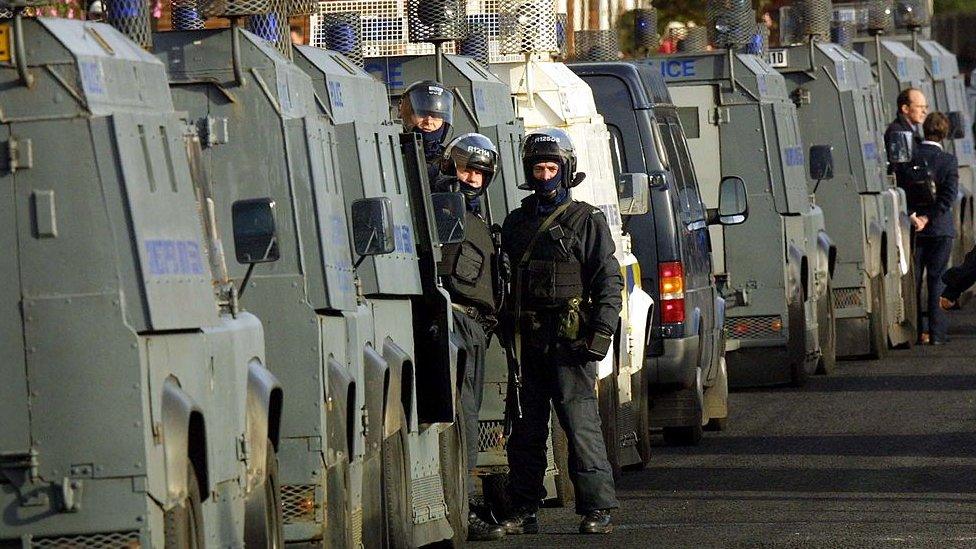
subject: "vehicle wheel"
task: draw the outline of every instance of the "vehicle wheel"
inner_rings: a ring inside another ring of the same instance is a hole
[[[511,499],[508,491],[509,477],[506,473],[488,475],[482,478],[482,491],[484,498],[492,512],[497,517],[505,517],[510,516],[512,510]]]
[[[642,462],[628,467],[625,470],[641,470],[649,465],[652,452],[650,434],[650,424],[649,397],[644,376],[647,369],[643,367],[638,373],[631,376],[632,382],[632,396],[636,413],[635,423],[637,435],[637,450]]]
[[[283,523],[279,481],[277,456],[272,442],[268,439],[267,444],[266,468],[264,482],[249,495],[245,505],[245,545],[250,548],[279,548],[284,546],[283,535]]]
[[[413,547],[410,492],[409,485],[410,477],[407,455],[407,423],[401,406],[399,411],[401,428],[394,434],[384,439],[382,450],[382,493],[384,516],[384,546],[394,549]]]
[[[903,302],[904,318],[901,323],[903,328],[908,332],[908,340],[898,347],[902,349],[911,349],[914,345],[918,337],[917,321],[918,311],[914,258],[909,263],[909,269],[907,273],[901,277],[900,282]]]
[[[708,422],[704,428],[704,430],[712,432],[716,432],[725,431],[728,427],[728,417],[724,418],[711,418]]]
[[[703,425],[699,425],[676,427],[667,427],[663,428],[663,436],[664,440],[668,445],[675,446],[695,446],[699,444],[703,435]]]
[[[551,503],[552,506],[559,507],[564,507],[575,501],[574,487],[570,478],[568,460],[569,445],[567,436],[557,421],[552,421],[551,435],[554,461],[558,470],[555,479],[556,497]]]
[[[832,284],[828,281],[825,295],[817,303],[818,332],[820,345],[820,356],[818,360],[816,373],[822,375],[831,375],[836,367],[836,323],[833,299]]]
[[[620,443],[618,431],[617,416],[619,396],[616,371],[605,378],[598,381],[598,403],[602,432],[608,460],[611,466],[612,474],[615,481],[619,481],[621,476],[620,455]]]
[[[192,463],[188,463],[187,480],[188,488],[186,496],[180,503],[164,513],[164,548],[169,549],[191,549],[204,547],[202,517],[201,496],[196,474]]]
[[[446,505],[448,510],[448,519],[454,534],[450,541],[454,547],[461,547],[466,543],[468,531],[468,506],[467,478],[470,473],[467,463],[464,432],[464,415],[459,398],[455,398],[455,405],[456,413],[454,423],[439,435],[439,446],[441,473]]]
[[[870,349],[868,354],[868,358],[875,359],[883,359],[887,353],[887,316],[885,308],[884,283],[883,275],[879,275],[870,280],[872,296],[871,298],[872,304],[872,312],[869,316],[870,332]]]
[[[788,306],[788,318],[789,324],[788,331],[787,352],[790,371],[790,378],[789,385],[793,387],[801,387],[806,384],[808,373],[806,369],[806,322],[803,297],[801,292],[797,289],[790,304]]]

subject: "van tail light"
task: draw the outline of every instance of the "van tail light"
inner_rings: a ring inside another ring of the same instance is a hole
[[[664,262],[659,264],[659,286],[661,305],[661,324],[683,323],[685,321],[684,286],[683,266],[681,262]]]

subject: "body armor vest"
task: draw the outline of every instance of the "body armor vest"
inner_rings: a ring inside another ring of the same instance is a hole
[[[495,301],[495,276],[493,272],[493,258],[496,253],[490,230],[484,220],[467,210],[464,225],[465,239],[461,243],[442,246],[442,259],[438,264],[438,272],[452,298],[460,304],[477,306],[484,314],[492,315],[497,312],[497,305]]]
[[[510,234],[514,241],[510,248],[512,261],[520,262],[515,265],[520,293],[520,306],[523,311],[564,311],[571,302],[585,302],[586,292],[582,277],[582,266],[575,252],[581,247],[584,225],[593,207],[584,203],[574,202],[542,233],[538,235],[529,255],[523,260],[523,256],[546,216],[522,219],[524,227],[512,227]]]

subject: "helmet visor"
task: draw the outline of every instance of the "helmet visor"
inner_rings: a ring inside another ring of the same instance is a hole
[[[453,125],[453,113],[454,101],[453,94],[448,90],[440,86],[430,85],[428,86],[420,86],[410,91],[407,98],[413,115],[423,118],[441,119],[445,125]]]

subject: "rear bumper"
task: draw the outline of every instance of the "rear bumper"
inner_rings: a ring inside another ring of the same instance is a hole
[[[685,389],[694,387],[696,370],[699,366],[700,348],[701,343],[699,337],[697,335],[681,338],[663,339],[664,349],[663,355],[649,358],[647,365],[649,369],[647,375],[648,384],[650,389],[671,388]]]

